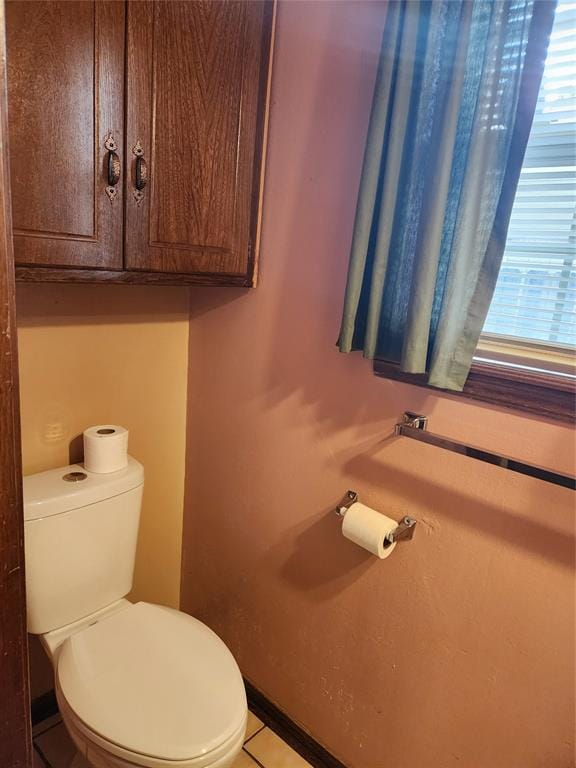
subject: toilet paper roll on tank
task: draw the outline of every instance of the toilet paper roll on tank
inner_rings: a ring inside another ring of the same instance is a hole
[[[83,432],[84,456],[84,466],[87,471],[100,474],[118,471],[125,468],[128,463],[128,443],[129,431],[122,426],[109,424],[91,426]]]
[[[381,559],[389,557],[396,547],[396,541],[392,542],[387,538],[398,528],[398,522],[391,518],[360,502],[354,502],[347,510],[343,518],[342,527],[342,534],[348,539]]]

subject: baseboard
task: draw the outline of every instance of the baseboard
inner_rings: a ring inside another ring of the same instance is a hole
[[[244,681],[250,710],[256,715],[307,761],[315,768],[348,768],[330,753],[309,734],[292,720],[246,679]]]
[[[52,690],[32,700],[31,705],[31,715],[32,725],[34,726],[54,715],[58,713],[58,706],[54,690]]]
[[[315,768],[348,768],[336,758],[317,742],[308,733],[295,723],[263,694],[247,680],[244,679],[249,707],[258,717]],[[55,692],[52,690],[35,699],[31,703],[31,718],[34,726],[59,712]]]

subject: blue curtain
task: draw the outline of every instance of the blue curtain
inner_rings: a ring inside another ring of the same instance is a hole
[[[538,95],[555,8],[555,0],[402,0],[388,5],[358,201],[339,346],[341,351],[363,350],[366,357],[398,362],[403,371],[428,374],[429,385],[460,391],[465,382],[492,297],[504,249],[509,219]]]

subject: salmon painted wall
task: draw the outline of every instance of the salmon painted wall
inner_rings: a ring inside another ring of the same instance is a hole
[[[384,12],[382,4],[354,2],[283,2],[279,5],[264,211],[260,284],[256,291],[191,290],[187,472],[183,545],[182,606],[217,630],[235,654],[246,677],[350,768],[567,768],[573,764],[574,602],[574,509],[571,492],[391,435],[400,413],[410,409],[428,414],[433,431],[568,472],[574,467],[574,434],[571,429],[373,377],[369,361],[339,354],[335,349],[365,136]],[[394,517],[409,513],[419,520],[415,538],[382,563],[342,537],[331,510],[348,487],[357,490],[365,502]]]

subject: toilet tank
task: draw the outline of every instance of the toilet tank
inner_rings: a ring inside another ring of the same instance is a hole
[[[119,600],[131,590],[144,478],[143,467],[131,457],[125,469],[106,474],[89,473],[82,465],[72,465],[24,477],[24,509],[25,555],[28,631],[33,634],[43,634],[80,619]]]

